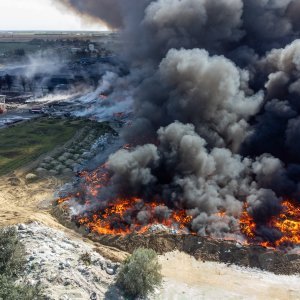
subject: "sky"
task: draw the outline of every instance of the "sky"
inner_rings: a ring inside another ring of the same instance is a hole
[[[106,30],[100,25],[86,24],[77,16],[70,12],[59,10],[56,6],[51,3],[51,0],[0,0],[0,31],[23,30],[56,30],[63,31],[72,30],[76,31],[87,30]]]

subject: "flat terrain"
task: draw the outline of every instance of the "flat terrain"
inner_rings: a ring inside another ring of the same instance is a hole
[[[2,42],[0,38],[0,48],[1,52],[13,51],[21,49],[25,50],[23,51],[35,52],[37,49],[36,45],[25,42]]]
[[[199,299],[229,299],[233,300],[246,299],[255,299],[259,300],[274,299],[287,300],[296,299],[300,299],[300,275],[291,276],[277,275],[259,270],[226,265],[214,262],[206,262],[198,261],[194,258],[186,254],[179,252],[167,253],[159,258],[162,268],[162,273],[164,277],[164,283],[158,294],[151,299],[170,300],[176,299],[181,300]]]
[[[77,32],[56,32],[58,31],[50,32],[47,31],[43,32],[0,32],[0,42],[26,43],[31,41],[35,39],[44,40],[51,40],[53,41],[71,39],[81,40],[92,39],[97,39],[105,37],[112,32],[81,32],[83,31]]]
[[[80,129],[87,125],[92,124],[96,127],[102,126],[95,122],[78,119],[73,120],[40,118],[42,119],[28,121],[9,128],[0,130],[0,176],[4,175],[26,165],[30,162],[36,159],[41,155],[48,152],[70,140]]]
[[[24,223],[34,221],[40,221],[50,226],[58,226],[55,219],[50,215],[51,207],[51,203],[54,199],[54,193],[63,183],[63,182],[53,177],[40,180],[38,182],[27,184],[24,178],[24,175],[16,171],[14,177],[9,177],[3,176],[0,181],[0,227],[21,223]]]

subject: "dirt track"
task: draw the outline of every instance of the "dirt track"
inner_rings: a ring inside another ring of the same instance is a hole
[[[13,224],[26,223],[32,221],[40,221],[47,225],[52,226],[57,223],[53,217],[49,214],[49,210],[55,189],[61,185],[61,181],[54,178],[44,179],[35,183],[27,184],[22,173],[18,172],[13,176],[5,176],[1,177],[0,184],[0,226],[4,226]]]
[[[30,184],[26,183],[24,174],[20,171],[17,171],[14,176],[2,176],[0,182],[0,227],[36,221],[52,228],[58,229],[66,233],[72,238],[81,239],[88,243],[93,245],[96,251],[97,251],[105,257],[117,261],[121,261],[126,257],[126,253],[110,247],[102,246],[87,239],[82,237],[81,235],[65,227],[58,222],[56,218],[51,215],[52,203],[54,199],[54,195],[57,190],[64,182],[53,177],[41,180]],[[18,183],[16,186],[16,180]]]

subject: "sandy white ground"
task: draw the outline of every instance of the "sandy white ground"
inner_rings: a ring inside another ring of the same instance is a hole
[[[90,299],[122,299],[117,290],[111,288],[116,277],[115,272],[117,265],[100,255],[96,250],[93,244],[61,230],[48,227],[37,222],[31,224],[18,226],[19,235],[26,247],[28,263],[27,268],[27,274],[23,280],[30,283],[39,282],[45,286],[49,299],[61,300]],[[244,268],[217,263],[197,261],[192,257],[180,252],[172,252],[159,257],[164,278],[163,285],[149,298],[156,300],[228,299],[300,299],[300,276],[280,276],[258,270]],[[92,263],[89,267],[80,260],[80,256],[86,252],[91,253]],[[120,253],[120,257],[124,257],[124,253]]]
[[[259,299],[263,300],[270,299],[300,299],[300,276],[281,276],[259,270],[251,269],[211,262],[205,262],[197,261],[192,257],[180,252],[172,252],[160,257],[160,261],[163,267],[164,283],[159,295],[154,299],[174,300],[211,299]]]
[[[25,275],[23,279],[23,283],[34,284],[39,283],[44,287],[46,296],[51,300],[84,299],[104,299],[109,286],[113,283],[118,265],[106,259],[94,250],[91,244],[86,243],[83,241],[69,236],[61,231],[47,227],[36,222],[26,225],[22,224],[17,226],[19,235],[26,248],[27,264]],[[91,258],[91,264],[86,264],[80,257],[87,252]]]

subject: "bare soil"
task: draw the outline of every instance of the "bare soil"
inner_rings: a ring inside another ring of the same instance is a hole
[[[77,239],[79,238],[93,246],[95,250],[105,257],[118,262],[124,260],[127,254],[122,251],[95,243],[72,230],[71,230],[60,224],[56,218],[52,214],[52,203],[55,198],[55,193],[57,190],[64,182],[60,179],[54,177],[44,178],[32,183],[27,183],[25,179],[25,174],[21,171],[16,171],[13,175],[1,177],[0,184],[0,227],[1,227],[23,223],[30,223],[35,221],[45,225],[51,228],[57,229],[67,233],[70,236]]]
[[[281,275],[276,275],[256,269],[243,268],[232,265],[230,266],[214,262],[205,262],[197,260],[193,257],[182,252],[176,251],[158,257],[162,267],[162,271],[164,278],[164,282],[157,296],[152,299],[171,300],[176,299],[185,300],[196,299],[200,300],[205,299],[233,299],[237,300],[241,299],[258,300],[275,299],[286,300],[299,299],[300,291],[300,277],[295,275],[291,276]]]
[[[61,181],[53,177],[43,179],[33,183],[26,183],[25,176],[21,172],[16,172],[12,175],[8,176],[2,176],[0,182],[0,226],[4,226],[22,223],[27,223],[31,221],[36,221],[43,220],[43,223],[50,226],[57,224],[57,221],[53,218],[49,212],[50,210],[51,204],[54,198],[54,192],[62,183]]]

